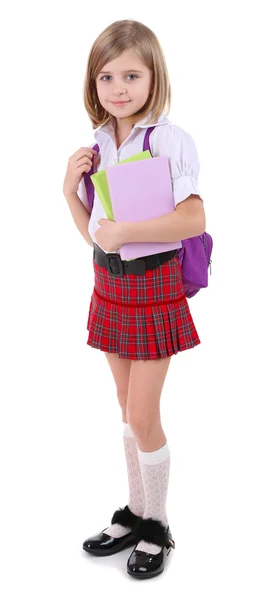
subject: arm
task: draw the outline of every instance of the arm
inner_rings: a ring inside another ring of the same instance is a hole
[[[81,234],[89,245],[92,247],[94,247],[93,241],[91,237],[88,232],[88,228],[90,219],[90,214],[76,193],[75,194],[67,195],[65,196],[73,218],[76,225]]]
[[[134,242],[167,242],[178,241],[199,235],[205,232],[206,224],[205,214],[201,198],[197,195],[191,194],[187,199],[178,203],[175,210],[167,214],[157,218],[145,221],[135,222],[128,222],[122,223],[123,227],[123,236],[125,240],[123,243]]]

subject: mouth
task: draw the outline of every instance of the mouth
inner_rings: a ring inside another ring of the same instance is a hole
[[[130,102],[131,101],[121,101],[117,102],[112,102],[113,105],[117,106],[121,106],[126,104]]]

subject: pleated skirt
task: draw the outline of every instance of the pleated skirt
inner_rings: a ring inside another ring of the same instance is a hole
[[[88,335],[87,344],[92,347],[104,351],[118,354],[120,358],[135,360],[149,360],[169,356],[194,347],[201,343],[194,323],[184,291],[181,267],[178,255],[152,270],[147,270],[144,275],[125,274],[121,277],[112,275],[107,269],[96,264],[93,257],[94,279],[94,286],[89,307],[87,325]]]

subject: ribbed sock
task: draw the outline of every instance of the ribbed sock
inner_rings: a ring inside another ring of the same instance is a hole
[[[152,452],[143,452],[138,447],[138,453],[145,496],[145,510],[143,515],[143,519],[150,518],[159,520],[164,526],[168,526],[168,520],[166,512],[166,500],[168,487],[170,466],[170,454],[168,442],[161,448]],[[154,554],[160,553],[161,549],[158,545],[141,540],[135,549]]]
[[[145,499],[143,485],[140,468],[137,445],[131,428],[128,423],[123,423],[123,440],[126,459],[129,487],[129,498],[128,507],[136,516],[142,516],[145,508]],[[115,537],[121,537],[131,531],[131,528],[125,527],[116,523],[109,526],[104,532]]]

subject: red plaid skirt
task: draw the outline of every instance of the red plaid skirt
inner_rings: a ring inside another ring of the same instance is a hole
[[[118,353],[120,358],[135,360],[145,360],[166,357],[191,348],[201,343],[190,312],[187,300],[184,293],[181,268],[178,256],[175,256],[168,261],[152,270],[147,270],[144,275],[125,274],[124,276],[114,276],[106,269],[93,261],[95,283],[89,308],[87,327],[88,333],[87,344],[102,351]]]

